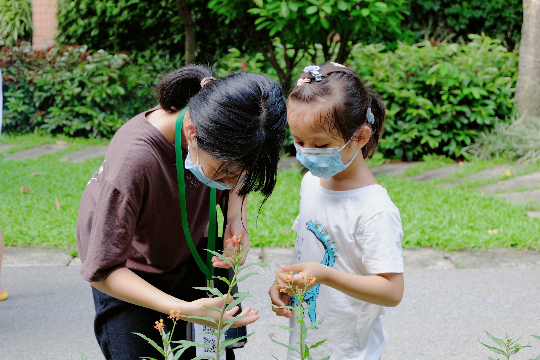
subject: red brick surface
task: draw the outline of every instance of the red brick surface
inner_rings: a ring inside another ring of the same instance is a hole
[[[54,39],[58,28],[56,15],[57,13],[57,0],[33,0],[33,21],[34,25],[33,38],[33,44],[34,48],[39,49],[45,48],[50,46],[54,43]]]

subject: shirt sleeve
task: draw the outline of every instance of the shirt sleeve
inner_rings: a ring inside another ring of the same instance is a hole
[[[79,237],[78,251],[82,262],[81,274],[84,279],[90,282],[97,282],[106,278],[118,268],[125,267],[131,248],[137,220],[137,214],[129,203],[128,198],[107,181],[103,186],[92,214],[88,214],[84,217],[88,223],[78,224],[87,228],[78,232],[86,235]]]
[[[366,269],[370,274],[393,273],[404,273],[404,268],[401,245],[403,237],[402,225],[399,210],[396,208],[383,211],[370,219],[360,228],[359,235],[362,240],[362,261]]]

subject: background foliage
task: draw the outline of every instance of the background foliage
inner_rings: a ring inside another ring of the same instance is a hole
[[[135,52],[158,51],[167,53],[171,56],[183,58],[184,46],[184,25],[180,19],[176,0],[145,1],[141,0],[64,0],[59,11],[59,33],[58,41],[63,44],[78,44],[85,45],[94,50],[104,49],[113,52]],[[208,1],[196,0],[188,0],[196,27],[198,62],[212,63],[223,56],[231,46],[241,49],[249,49],[250,44],[246,42],[246,37],[238,30],[237,26],[225,26],[225,20],[221,17],[214,14],[206,8]]]
[[[485,36],[470,35],[472,41],[465,45],[453,44],[433,45],[429,42],[411,46],[400,45],[395,52],[384,52],[384,46],[380,45],[358,46],[353,50],[350,65],[355,68],[365,82],[376,90],[386,100],[388,116],[380,149],[386,157],[395,158],[417,159],[428,153],[443,154],[454,158],[461,156],[461,148],[470,145],[479,133],[493,127],[498,120],[507,121],[513,114],[513,99],[517,78],[518,53],[508,52],[498,41]]]
[[[348,64],[356,70],[367,84],[375,89],[385,100],[388,108],[385,132],[380,149],[386,158],[414,160],[430,153],[457,158],[462,156],[461,148],[471,144],[477,135],[492,128],[499,119],[503,121],[513,116],[513,95],[517,78],[518,55],[503,48],[499,40],[472,35],[472,41],[464,45],[454,44],[432,44],[428,42],[411,46],[402,44],[394,52],[386,51],[384,45],[358,45],[353,48]],[[0,53],[0,63],[8,89],[6,128],[27,132],[40,127],[52,133],[110,137],[127,119],[155,104],[149,96],[156,78],[178,66],[178,58],[170,59],[164,54],[148,52],[130,56],[123,54],[114,55],[101,51],[90,54],[84,47],[60,47],[36,53],[24,47],[11,50],[5,47]],[[232,49],[218,64],[218,76],[235,71],[250,71],[262,73],[277,78],[277,74],[260,53],[244,57],[238,49]],[[297,67],[296,72],[309,63],[307,57]]]
[[[31,0],[0,0],[0,47],[5,45],[12,46],[16,44],[19,39],[31,39],[33,26],[32,21],[32,4]]]
[[[463,1],[441,0],[409,0],[409,10],[410,14],[405,21],[405,25],[413,32],[418,43],[421,39],[430,40],[456,39],[460,37],[466,38],[468,34],[479,34],[483,32],[490,37],[500,39],[507,48],[513,49],[519,41],[521,34],[521,27],[523,19],[523,0],[471,0]]]
[[[0,52],[0,66],[6,90],[5,99],[7,111],[4,117],[5,131],[14,130],[21,132],[28,132],[40,128],[52,133],[64,133],[74,136],[102,136],[109,137],[132,116],[143,111],[154,104],[149,96],[156,78],[178,66],[176,62],[158,54],[151,55],[146,53],[131,58],[124,54],[109,54],[102,50],[92,53],[87,52],[87,47],[62,46],[35,52],[27,43],[18,48],[4,47]]]

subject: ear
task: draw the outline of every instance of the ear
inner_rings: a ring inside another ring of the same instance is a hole
[[[369,126],[365,125],[360,129],[356,132],[354,139],[356,139],[357,144],[359,148],[363,148],[367,143],[369,140],[371,136],[372,132],[371,128]]]
[[[189,113],[189,108],[184,115],[183,124],[183,129],[185,137],[188,141],[190,141],[194,140],[196,133],[196,128],[192,121],[190,116]]]

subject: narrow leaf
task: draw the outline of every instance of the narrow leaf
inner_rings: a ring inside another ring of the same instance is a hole
[[[165,355],[164,354],[163,348],[156,344],[153,340],[142,334],[138,333],[133,333],[143,338],[144,339],[157,350],[159,351],[161,355]]]

